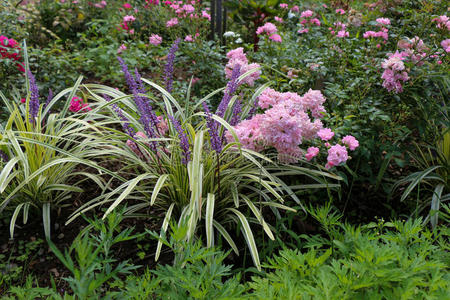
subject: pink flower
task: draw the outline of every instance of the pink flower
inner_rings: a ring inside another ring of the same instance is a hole
[[[205,11],[203,10],[202,13],[202,17],[208,19],[210,22],[211,18],[210,14],[209,14]]]
[[[341,38],[348,37],[349,37],[349,32],[344,30],[342,30],[337,33],[337,37]]]
[[[195,10],[195,9],[192,5],[188,4],[186,4],[182,6],[182,8],[185,12],[187,14],[193,13]]]
[[[192,37],[192,35],[187,35],[184,40],[184,41],[189,42],[193,42],[194,40]]]
[[[334,132],[330,131],[332,130],[328,128],[322,128],[324,129],[320,129],[317,133],[317,137],[318,135],[323,141],[327,141],[331,139],[334,135]]]
[[[319,154],[319,148],[317,147],[310,147],[307,149],[307,153],[305,154],[305,158],[309,161],[313,158]]]
[[[280,8],[287,9],[288,8],[288,4],[284,3],[280,3],[282,4],[279,4]]]
[[[167,133],[168,129],[168,123],[166,119],[165,120],[163,116],[159,116],[157,117],[158,121],[157,127],[160,135],[163,136]]]
[[[123,7],[126,9],[131,9],[132,8],[131,4],[127,3],[125,3],[124,5],[123,3]]]
[[[450,53],[450,39],[445,39],[447,40],[443,40],[441,43],[442,48],[443,46],[444,51],[448,53],[449,51]]]
[[[334,166],[337,166],[342,163],[347,161],[348,157],[347,148],[341,145],[337,144],[333,146],[331,146],[328,150],[328,154],[327,161],[328,161],[325,167],[328,169]]]
[[[299,12],[299,6],[296,5],[292,7],[291,10],[293,12]]]
[[[172,27],[178,24],[178,20],[177,18],[174,18],[170,19],[168,22],[167,20],[166,27],[168,28]]]
[[[132,22],[136,20],[136,18],[134,16],[130,15],[126,15],[125,17],[124,15],[123,21],[126,22]]]
[[[390,25],[391,23],[389,18],[378,18],[377,17],[376,22],[382,25]]]
[[[449,18],[445,15],[441,15],[443,16],[439,16],[439,17],[432,20],[433,22],[437,22],[436,26],[437,28],[450,30],[450,22]]]
[[[157,46],[161,44],[162,42],[162,37],[156,34],[152,34],[149,39],[150,44],[155,45],[153,46]]]
[[[21,103],[25,103],[26,101],[26,99],[25,98],[21,98],[20,102],[21,100]]]
[[[107,6],[107,2],[103,0],[104,1],[102,1],[98,3],[94,4],[94,7],[99,8],[105,8]]]
[[[354,150],[358,147],[359,147],[359,143],[357,139],[356,141],[356,138],[350,135],[346,135],[342,140],[342,144],[343,143],[349,147],[349,149],[353,151]]]
[[[265,23],[264,26],[261,26],[257,28],[256,33],[257,34],[259,35],[265,33],[269,35],[273,34],[277,32],[277,27],[273,24],[269,22]]]
[[[300,16],[302,18],[308,18],[312,16],[313,15],[313,11],[309,10],[305,10],[307,11],[303,11]]]
[[[275,42],[280,42],[281,44],[282,40],[281,36],[277,34],[274,34],[270,36],[269,39],[273,40]]]
[[[123,51],[127,49],[127,47],[123,44],[121,44],[118,49],[117,52],[119,54],[123,52]]]
[[[310,24],[311,23],[317,26],[320,26],[321,24],[319,20],[320,19],[314,18],[310,20]]]
[[[335,12],[341,14],[341,15],[345,14],[345,10],[338,8],[340,9],[336,9]]]
[[[275,21],[276,21],[280,23],[283,23],[283,19],[277,16],[274,17]]]
[[[83,101],[81,98],[77,97],[73,97],[70,104],[69,109],[72,112],[76,112],[80,111],[85,112],[93,110],[89,107],[88,103],[83,103]]]
[[[296,32],[300,34],[307,33],[309,32],[309,29],[307,28],[303,28],[305,29],[300,29]]]

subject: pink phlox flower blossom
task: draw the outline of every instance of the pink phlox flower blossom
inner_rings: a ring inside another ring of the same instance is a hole
[[[405,58],[405,52],[400,52],[396,51],[394,54],[390,54],[388,59],[384,60],[381,65],[383,69],[387,69],[389,68],[395,71],[401,71],[405,69],[405,66],[403,61]]]
[[[338,144],[337,144],[333,146],[331,146],[328,150],[328,154],[327,161],[328,161],[325,167],[328,169],[334,166],[337,166],[347,161],[348,159],[348,153],[346,147]]]
[[[305,157],[307,160],[308,161],[312,160],[312,158],[313,158],[319,154],[319,148],[317,147],[309,147],[307,150],[307,154],[306,152]]]
[[[265,33],[268,35],[271,35],[277,32],[277,27],[272,23],[268,22],[264,24],[264,25],[257,28],[256,33],[257,34],[259,35]]]
[[[260,130],[261,126],[261,122],[264,117],[262,114],[255,114],[252,118],[248,120],[244,120],[234,127],[234,129],[239,140],[239,141],[244,148],[259,152],[263,150],[264,146],[263,137]],[[234,142],[234,138],[228,130],[225,136],[228,142]]]
[[[209,14],[205,11],[203,10],[202,13],[202,17],[208,19],[210,22],[211,18],[210,14]]]
[[[231,50],[227,53],[227,57],[229,60],[225,68],[226,78],[230,79],[232,75],[232,71],[236,65],[240,65],[240,73],[241,75],[251,70],[255,69],[260,68],[260,65],[256,63],[248,64],[248,60],[244,52],[242,46],[233,50]],[[260,70],[254,72],[245,78],[243,79],[241,83],[246,83],[252,86],[257,79],[259,79],[261,72]]]
[[[354,150],[358,147],[359,147],[359,143],[357,139],[356,141],[356,138],[350,135],[348,135],[343,138],[342,139],[342,143],[346,145],[349,149],[353,151]]]
[[[437,23],[436,26],[437,28],[450,30],[450,22],[449,18],[445,15],[443,15],[433,19],[432,21]]]
[[[149,38],[150,45],[151,44],[155,46],[157,46],[161,44],[162,42],[162,37],[156,34],[152,34]]]
[[[121,44],[118,49],[117,52],[119,54],[126,50],[127,49],[126,45],[122,44]]]
[[[283,19],[280,17],[276,16],[275,15],[274,20],[280,23],[283,23]]]
[[[308,18],[312,16],[313,15],[313,11],[309,10],[305,10],[307,11],[303,11],[300,16],[302,18]]]
[[[344,30],[342,30],[337,33],[337,37],[343,38],[345,37],[349,37],[349,32]]]
[[[269,39],[273,40],[275,42],[280,42],[281,44],[282,40],[281,36],[277,34],[274,34],[270,36]]]
[[[391,24],[390,19],[388,18],[378,18],[377,17],[376,22],[380,24],[377,25],[384,25],[386,26]]]
[[[137,19],[133,16],[131,15],[127,15],[123,17],[123,21],[126,22],[132,22],[136,20]]]
[[[166,27],[167,28],[169,28],[174,26],[178,24],[178,20],[177,18],[174,18],[170,19],[168,22],[167,20]]]
[[[327,141],[334,137],[334,132],[329,128],[324,128],[322,129],[321,129],[317,132],[317,136],[323,140],[323,141]]]
[[[449,51],[450,53],[450,39],[446,39],[441,42],[441,46],[443,47],[444,51],[448,53]]]

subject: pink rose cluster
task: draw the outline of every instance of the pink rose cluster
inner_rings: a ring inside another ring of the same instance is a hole
[[[193,0],[192,1],[188,1],[185,3],[182,1],[166,1],[165,4],[169,6],[175,13],[177,16],[177,18],[187,18],[194,19],[205,18],[209,20],[211,19],[210,14],[205,11],[206,10],[201,11],[201,14],[197,13],[196,14],[196,10],[195,5],[199,4]],[[168,26],[166,27],[170,27],[172,26]]]
[[[269,36],[269,39],[274,41],[275,42],[282,42],[282,39],[280,35],[276,33],[278,30],[276,26],[272,23],[268,22],[264,24],[264,25],[257,28],[256,33],[257,35],[261,35],[265,34],[265,35]]]
[[[318,26],[322,25],[321,24],[320,20],[317,18],[312,18],[314,13],[310,10],[305,10],[307,11],[302,11],[300,15],[300,29],[296,32],[300,34],[307,33],[310,31],[308,24]]]
[[[153,46],[157,46],[161,44],[162,42],[162,37],[156,34],[152,34],[149,39],[150,44],[155,45]]]
[[[87,112],[92,110],[89,106],[89,104],[87,103],[83,103],[83,99],[80,98],[75,96],[76,97],[73,97],[70,104],[69,109],[72,112],[79,112],[79,111],[83,112]]]
[[[347,25],[339,21],[333,24],[335,28],[331,27],[328,28],[331,34],[334,35],[336,34],[337,37],[342,38],[349,37],[349,33],[350,32],[346,31]],[[337,35],[336,33],[337,31]]]
[[[289,163],[298,161],[303,156],[303,152],[298,146],[305,141],[317,137],[317,133],[323,126],[320,119],[325,111],[323,105],[325,99],[320,91],[309,90],[304,96],[289,92],[285,93],[281,93],[267,87],[258,98],[258,107],[265,109],[264,113],[255,115],[250,119],[242,121],[234,127],[240,142],[244,148],[250,149],[256,151],[261,151],[269,147],[275,148],[281,161]],[[229,132],[226,136],[230,142],[234,139]],[[312,121],[308,112],[310,110],[312,117],[317,118]]]
[[[131,23],[135,21],[137,19],[133,16],[131,15],[127,15],[123,17],[123,19],[122,24],[120,26],[122,29],[131,34],[134,34],[134,29],[131,29],[130,27]]]
[[[104,8],[107,6],[107,2],[103,0],[104,1],[99,2],[94,4],[94,7],[103,9]]]
[[[16,40],[12,39],[8,39],[6,36],[0,35],[0,57],[3,59],[9,59],[13,60],[17,62],[17,67],[21,72],[25,72],[24,65],[20,62],[22,59],[20,55],[21,48],[20,48],[19,44]]]
[[[403,49],[402,54],[405,57],[409,57],[411,61],[415,63],[420,61],[424,59],[427,55],[426,51],[429,51],[429,49],[424,43],[418,36],[413,37],[415,38],[409,39],[409,38],[402,40],[399,41],[397,45],[399,49]],[[421,65],[424,63],[422,62],[421,62],[417,65]]]
[[[244,52],[242,47],[240,47],[235,49],[228,52],[227,54],[228,62],[225,68],[226,78],[231,79],[232,72],[236,65],[240,65],[240,75],[241,75],[249,71],[260,67],[260,65],[256,63],[249,64],[245,53]],[[243,79],[242,83],[246,83],[253,87],[255,81],[260,77],[261,73],[259,70],[254,72],[250,75]]]
[[[441,43],[442,48],[443,46],[444,51],[448,53],[449,51],[450,53],[450,39],[445,39],[447,40],[443,40]]]
[[[433,19],[432,21],[437,23],[436,26],[437,28],[441,29],[445,29],[450,30],[450,22],[449,18],[445,15],[443,15]]]
[[[384,27],[390,25],[390,19],[386,18],[378,18],[376,19],[377,25],[379,28],[380,26],[380,30],[378,31],[367,31],[363,34],[363,38],[367,39],[372,38],[376,38],[380,37],[380,38],[384,39],[385,43],[388,39],[388,28]]]
[[[403,90],[402,82],[405,82],[409,80],[408,74],[405,70],[405,66],[403,62],[406,58],[408,56],[406,52],[398,52],[397,50],[395,54],[390,54],[388,59],[384,60],[381,65],[384,70],[382,76],[383,82],[382,86],[389,91],[393,91],[396,93],[401,93]]]

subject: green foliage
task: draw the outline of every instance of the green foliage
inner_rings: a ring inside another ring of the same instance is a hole
[[[282,250],[280,254],[269,260],[266,267],[275,271],[266,273],[263,277],[254,276],[249,286],[254,291],[252,295],[254,299],[445,299],[450,290],[448,271],[449,265],[449,256],[444,247],[438,247],[437,244],[448,239],[449,230],[443,227],[432,233],[423,228],[422,221],[418,219],[405,222],[399,221],[388,223],[370,224],[362,228],[340,223],[330,228],[333,239],[326,239],[304,236],[307,243],[316,245],[305,253],[298,250]],[[392,231],[386,230],[392,227]]]

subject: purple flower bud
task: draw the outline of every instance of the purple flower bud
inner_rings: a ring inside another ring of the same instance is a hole
[[[181,39],[179,38],[175,40],[175,41],[172,45],[169,51],[169,53],[167,57],[167,62],[165,66],[164,77],[166,90],[170,93],[172,92],[173,76],[174,68],[175,52],[178,50]]]
[[[184,130],[181,126],[179,122],[172,116],[168,116],[178,134],[180,141],[180,146],[183,151],[183,154],[182,163],[186,165],[190,160],[190,155],[191,153],[189,149],[189,142],[186,134]]]
[[[49,89],[48,96],[46,101],[43,107],[44,110],[48,105],[52,99],[53,98],[53,94],[52,89]]]
[[[216,114],[216,115],[221,117],[223,118],[225,114],[225,112],[232,97],[239,85],[238,81],[237,81],[240,75],[240,68],[241,68],[239,64],[236,64],[233,69],[232,71],[232,75],[230,81],[229,81],[225,90],[224,95],[217,109]]]
[[[131,137],[134,138],[135,136],[135,129],[130,126],[129,121],[123,114],[122,110],[115,104],[113,104],[112,107],[119,117],[119,118],[122,122],[122,127],[127,134]],[[107,102],[111,101],[110,97],[106,95],[103,95],[103,97]]]
[[[206,118],[208,130],[210,137],[211,148],[218,154],[222,151],[222,141],[220,137],[219,136],[218,127],[218,123],[214,120],[212,119],[212,115],[206,103],[204,101],[202,104],[205,112],[206,114]]]
[[[241,104],[240,100],[237,100],[234,106],[233,111],[232,118],[230,122],[230,125],[234,126],[237,125],[240,119],[240,115],[242,108],[241,109]]]
[[[30,116],[30,123],[34,123],[34,121],[38,114],[39,110],[40,103],[39,102],[39,91],[36,83],[35,78],[30,70],[29,69],[27,73],[28,75],[30,87],[30,100],[29,104]]]
[[[9,161],[9,159],[7,154],[1,150],[0,151],[0,160],[4,162],[5,163]]]

